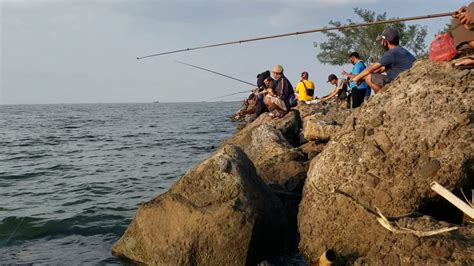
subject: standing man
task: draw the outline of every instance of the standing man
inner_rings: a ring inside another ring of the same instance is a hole
[[[298,96],[298,101],[300,102],[304,102],[313,100],[314,94],[314,84],[312,81],[308,80],[309,75],[306,71],[301,73],[301,79],[299,83],[297,85],[295,91]]]
[[[408,69],[412,66],[416,59],[409,51],[399,45],[400,38],[399,37],[399,31],[393,28],[389,28],[383,31],[382,35],[377,38],[386,51],[380,61],[373,64],[351,79],[351,80],[357,84],[364,80],[368,85],[371,88],[377,93],[387,84],[394,80],[400,73]],[[386,72],[388,75],[382,75],[381,72]]]
[[[349,82],[349,86],[351,90],[352,108],[360,107],[364,100],[366,96],[370,95],[370,89],[366,82],[362,82],[358,85],[354,82]],[[353,66],[351,73],[344,71],[343,70],[342,75],[344,76],[349,80],[354,77],[361,73],[366,67],[365,63],[360,59],[360,55],[356,52],[352,52],[349,56],[349,60]]]

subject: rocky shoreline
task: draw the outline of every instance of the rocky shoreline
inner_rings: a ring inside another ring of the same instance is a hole
[[[150,201],[142,204],[122,238],[113,246],[113,254],[140,263],[156,265],[196,264],[231,265],[279,264],[270,259],[281,255],[300,252],[309,264],[317,264],[320,256],[329,248],[337,254],[336,264],[474,264],[474,225],[463,218],[463,213],[447,202],[430,189],[430,182],[436,181],[457,195],[461,195],[461,188],[469,198],[474,187],[473,122],[474,70],[457,71],[448,63],[435,64],[427,60],[420,60],[409,70],[403,73],[382,92],[368,100],[361,108],[353,110],[340,109],[336,106],[306,105],[292,111],[280,119],[265,114],[240,129],[209,158],[189,171],[165,193]],[[422,231],[457,225],[459,230],[428,237],[418,237],[412,234],[395,234],[378,224],[375,213],[377,209],[399,226]]]

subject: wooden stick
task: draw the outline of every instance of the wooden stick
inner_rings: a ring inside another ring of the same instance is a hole
[[[471,207],[463,201],[449,191],[439,184],[437,182],[433,181],[431,184],[431,189],[447,200],[471,218],[474,219],[474,208]]]

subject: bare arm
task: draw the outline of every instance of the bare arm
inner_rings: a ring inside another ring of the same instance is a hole
[[[330,94],[325,96],[321,98],[321,101],[326,101],[336,96],[338,93],[340,89],[340,88],[336,86]]]
[[[374,73],[381,73],[385,72],[385,68],[386,67],[382,66],[380,68],[373,72]]]
[[[361,80],[364,79],[367,75],[380,71],[381,67],[382,68],[386,69],[379,63],[375,63],[373,64],[354,77],[349,80],[357,83]]]
[[[350,79],[356,76],[355,74],[352,74],[345,71],[344,70],[341,74],[346,77],[348,78],[346,79]]]
[[[469,29],[468,25],[474,25],[474,2],[467,6],[463,6],[458,10],[454,13],[453,18],[457,19],[459,20],[461,24],[463,24]]]

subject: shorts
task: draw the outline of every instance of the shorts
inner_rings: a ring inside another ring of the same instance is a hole
[[[383,87],[387,84],[391,82],[391,81],[386,75],[378,74],[371,74],[371,81],[375,84],[381,87]]]

